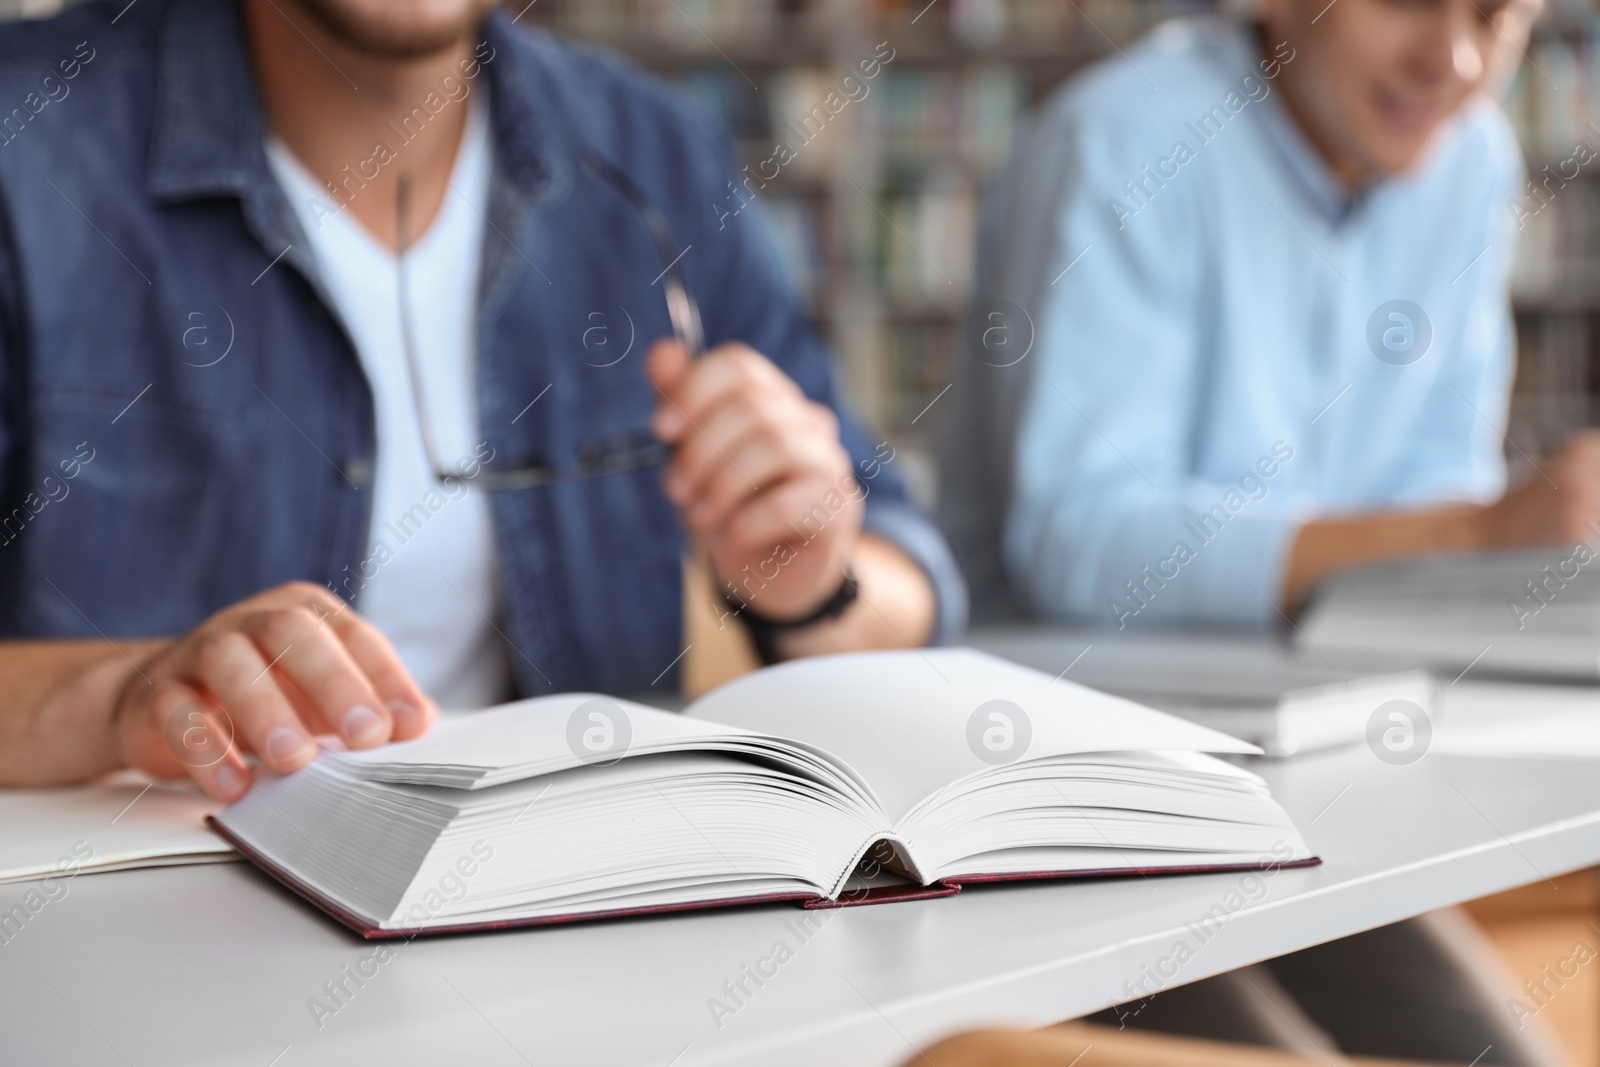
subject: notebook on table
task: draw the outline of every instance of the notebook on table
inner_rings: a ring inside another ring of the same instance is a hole
[[[1210,753],[1250,753],[1255,747],[1198,725],[968,649],[847,654],[775,666],[725,685],[676,714],[591,693],[535,698],[440,723],[423,738],[361,752],[329,751],[286,778],[263,774],[248,795],[214,817],[217,828],[249,858],[328,913],[369,938],[540,924],[758,902],[793,901],[814,907],[955,893],[962,884],[1002,880],[1290,866],[1317,862],[1260,777]],[[847,885],[870,854],[876,884],[846,896]]]
[[[1436,687],[1428,670],[1400,670],[1369,658],[1332,662],[1315,650],[1287,645],[1274,635],[1247,631],[1143,630],[1126,632],[1061,628],[995,628],[974,635],[974,642],[990,651],[1204,725],[1260,746],[1268,756],[1283,757],[1364,741],[1373,711],[1391,700],[1406,700],[1432,715]]]
[[[1268,756],[1287,757],[1365,741],[1370,716],[1386,703],[1398,700],[1412,704],[1425,715],[1433,714],[1437,684],[1430,672],[1417,670],[1364,675],[1352,674],[1345,679],[1286,689],[1260,699],[1223,693],[1213,694],[1192,690],[1182,693],[1126,692],[1130,696],[1141,695],[1155,707],[1259,745]]]
[[[121,772],[93,785],[44,789],[0,789],[0,884],[145,867],[235,860],[240,858],[227,843],[206,829],[204,818],[222,807],[185,783],[155,783],[134,772]]]
[[[1577,545],[1572,547],[1446,555],[1395,561],[1335,575],[1317,588],[1300,627],[1302,642],[1335,659],[1361,656],[1410,665],[1427,665],[1453,673],[1472,667],[1475,672],[1600,682],[1600,547]]]

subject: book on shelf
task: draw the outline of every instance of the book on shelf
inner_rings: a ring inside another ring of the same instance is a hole
[[[1600,134],[1589,123],[1600,115],[1600,71],[1596,71],[1596,58],[1600,53],[1600,22],[1591,11],[1582,16],[1548,19],[1537,27],[1526,51],[1526,61],[1516,70],[1505,93],[1504,106],[1515,127],[1530,162],[1530,177],[1537,177],[1545,164],[1567,159],[1578,142],[1600,147]]]
[[[369,938],[398,937],[777,901],[817,907],[953,894],[964,884],[1020,879],[1233,869],[1317,862],[1260,777],[1211,753],[1247,753],[1253,746],[1193,724],[969,649],[846,654],[779,665],[729,683],[676,714],[590,693],[541,697],[441,722],[423,738],[360,752],[329,750],[293,776],[262,774],[249,794],[214,817],[216,826],[248,857],[302,896]]]
[[[660,42],[695,51],[709,50],[708,44],[735,45],[753,41],[769,42],[778,23],[778,0],[636,0],[626,20],[630,25],[641,27],[648,36]],[[579,0],[578,8],[590,0]]]
[[[1359,656],[1462,672],[1471,666],[1475,673],[1600,680],[1600,549],[1588,543],[1568,547],[1448,555],[1390,562],[1337,575],[1319,586],[1298,629],[1304,643],[1329,657]]]
[[[882,253],[882,280],[889,297],[910,303],[921,302],[939,307],[958,308],[969,295],[972,285],[972,257],[977,225],[977,201],[972,189],[959,185],[927,182],[911,191],[894,193],[887,197],[879,230]]]
[[[826,265],[823,249],[822,226],[816,206],[804,196],[770,195],[763,202],[762,207],[774,245],[787,275],[797,291],[814,308],[823,293]]]
[[[1022,74],[1005,64],[987,63],[955,69],[939,68],[887,69],[879,79],[880,86],[866,102],[867,134],[882,151],[885,163],[899,168],[958,163],[980,177],[1003,165],[1017,130],[1026,113],[1027,89]]]

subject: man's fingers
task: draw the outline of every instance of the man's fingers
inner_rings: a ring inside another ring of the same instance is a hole
[[[376,693],[382,706],[389,711],[393,725],[391,739],[402,740],[420,736],[437,717],[438,706],[421,691],[406,669],[397,651],[378,629],[329,591],[317,586],[295,583],[293,592],[315,616],[318,626],[335,634]]]
[[[680,506],[702,493],[702,487],[728,464],[730,455],[764,427],[756,411],[746,404],[730,403],[714,411],[699,430],[693,430],[679,441],[667,473],[666,486],[669,497]]]
[[[292,676],[275,671],[273,676],[282,694],[292,707],[298,719],[313,736],[334,735],[340,732],[334,723],[327,722],[320,710],[296,685]]]
[[[692,363],[683,345],[674,338],[664,338],[652,343],[646,358],[646,370],[652,384],[661,392],[671,392],[676,388]]]
[[[727,405],[722,411],[739,408],[751,411],[751,421],[741,440],[725,446],[708,440],[706,451],[675,459],[668,486],[669,494],[683,510],[690,527],[701,533],[720,527],[740,505],[755,495],[791,478],[812,476],[835,483],[842,493],[850,490],[849,460],[810,403],[786,404],[774,412],[758,413],[745,404]],[[695,464],[701,478],[694,483],[673,480],[680,475],[679,462]],[[689,451],[688,441],[679,451]]]
[[[287,675],[327,722],[335,726],[350,747],[367,748],[388,741],[392,732],[392,717],[372,684],[346,648],[339,632],[324,625],[309,609],[289,608],[263,611],[247,618],[246,624],[275,673]],[[287,746],[287,735],[279,735]],[[257,689],[263,680],[251,684]]]
[[[657,413],[656,429],[666,440],[675,440],[703,421],[714,408],[736,395],[752,396],[769,391],[796,397],[801,396],[798,386],[773,364],[746,346],[731,344],[720,347],[694,363],[673,391],[664,394],[663,403]],[[664,429],[676,430],[671,434],[663,433]]]
[[[162,775],[165,768],[182,770],[211,797],[228,803],[239,798],[250,787],[250,771],[235,740],[235,725],[226,712],[207,700],[194,688],[179,682],[161,682],[150,695],[141,698],[141,706],[133,712],[136,724],[130,728],[142,736],[130,739],[134,765]],[[152,742],[165,750],[165,758],[155,765],[138,761],[138,755],[148,753]]]
[[[725,544],[737,551],[759,551],[800,538],[808,542],[841,523],[859,525],[859,497],[849,495],[814,477],[789,479],[747,502],[731,518],[722,531]]]
[[[424,694],[411,677],[393,646],[377,628],[352,611],[340,615],[334,625],[349,654],[367,678],[391,716],[394,740],[406,740],[422,735],[439,715],[437,705]]]
[[[206,636],[195,651],[194,676],[226,711],[238,736],[232,739],[249,746],[269,768],[284,774],[298,769],[313,758],[317,748],[290,703],[280,691],[270,663],[251,639],[238,631],[225,631]]]
[[[270,590],[221,612],[178,642],[149,669],[154,684],[129,687],[118,704],[115,722],[118,749],[125,762],[158,777],[190,776],[211,796],[229,802],[244,794],[252,780],[243,753],[253,750],[271,771],[292,772],[316,757],[315,735],[338,729],[353,748],[422,735],[437,715],[437,708],[415,685],[392,647],[376,630],[325,588],[297,581]]]
[[[771,462],[771,453],[787,454],[792,460],[791,466],[812,468],[822,472],[838,469],[841,474],[848,470],[848,460],[838,445],[836,421],[827,409],[798,397],[775,397],[769,394],[752,396],[732,395],[679,443],[666,479],[667,495],[683,509],[704,501],[713,484],[723,481],[731,467],[747,488],[765,488],[790,471],[775,469]]]
[[[799,471],[801,465],[794,451],[784,440],[768,434],[757,434],[751,438],[717,470],[707,483],[686,503],[685,516],[691,528],[701,534],[721,527],[740,506]]]
[[[682,344],[672,339],[663,339],[653,344],[646,358],[647,373],[653,386],[662,399],[652,419],[652,428],[660,439],[671,442],[679,438],[687,427],[687,421],[671,400],[692,366],[692,362]]]

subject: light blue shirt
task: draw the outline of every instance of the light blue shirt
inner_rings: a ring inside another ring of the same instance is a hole
[[[1048,102],[1003,182],[1009,215],[1027,221],[998,242],[998,275],[1034,320],[1027,395],[1022,404],[1004,552],[1011,581],[1043,611],[1121,626],[1182,619],[1274,623],[1288,553],[1300,524],[1311,517],[1496,497],[1506,482],[1502,445],[1513,365],[1508,283],[1516,227],[1509,204],[1524,179],[1519,151],[1505,115],[1490,100],[1476,100],[1444,129],[1416,169],[1351,195],[1338,183],[1283,106],[1278,76],[1292,49],[1258,48],[1251,26],[1223,16],[1174,21],[1075,78]]]

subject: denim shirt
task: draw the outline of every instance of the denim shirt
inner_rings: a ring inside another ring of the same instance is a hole
[[[332,312],[308,244],[265,159],[263,122],[237,5],[229,0],[145,0],[137,5],[89,3],[50,20],[0,29],[0,635],[11,638],[132,637],[182,633],[226,605],[291,579],[323,584],[360,605],[358,570],[368,563],[375,441],[371,394],[349,338]],[[619,167],[661,210],[684,249],[679,266],[701,306],[708,344],[739,339],[777,362],[813,400],[840,407],[828,353],[809,326],[755,211],[720,213],[733,172],[729,144],[676,98],[615,59],[518,26],[497,9],[484,25],[478,67],[419,104],[413,123],[451,102],[473,78],[488,79],[495,158],[477,309],[480,446],[499,463],[574,463],[586,448],[645,429],[655,401],[642,364],[647,345],[672,331],[657,277],[662,265],[636,212],[575,163],[582,145]],[[682,558],[687,540],[656,467],[490,495],[509,655],[523,694],[582,688],[623,692],[673,684],[682,648]],[[866,528],[898,544],[931,577],[938,596],[937,640],[950,640],[965,623],[965,589],[943,535],[906,497],[889,448],[844,414],[841,432],[866,494]],[[583,336],[599,322],[628,357],[597,359]],[[351,154],[349,196],[375,164],[365,146]]]

